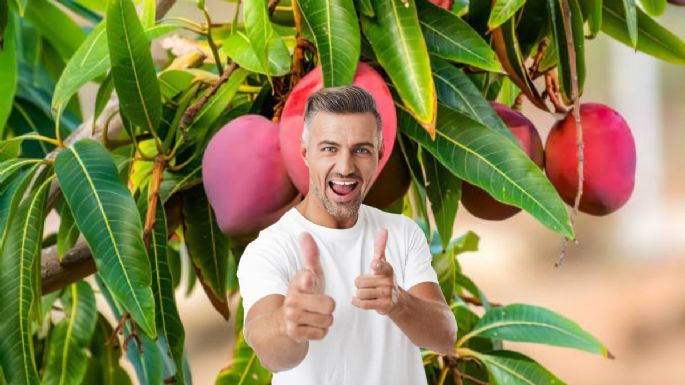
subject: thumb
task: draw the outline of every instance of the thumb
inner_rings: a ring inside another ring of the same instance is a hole
[[[380,274],[384,271],[385,263],[386,265],[385,250],[386,246],[388,237],[388,233],[387,229],[383,228],[377,234],[374,246],[374,256],[371,265],[372,271],[376,274]]]
[[[322,275],[323,273],[320,263],[319,252],[318,248],[312,236],[307,232],[303,232],[300,236],[300,252],[301,252],[304,264],[304,268],[309,269],[317,275]]]
[[[301,274],[298,275],[296,285],[299,291],[306,293],[314,293],[316,288],[316,276],[311,271],[307,270],[302,270]]]

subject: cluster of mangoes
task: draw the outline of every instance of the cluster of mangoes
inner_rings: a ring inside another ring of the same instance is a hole
[[[273,223],[302,196],[308,194],[309,182],[308,170],[300,154],[300,145],[303,128],[305,104],[309,96],[324,85],[320,65],[300,80],[288,96],[278,124],[260,115],[250,114],[233,119],[214,135],[208,144],[203,159],[203,182],[205,191],[223,232],[230,235],[241,236],[253,234]],[[616,111],[602,104],[588,103],[580,107],[584,146],[584,177],[583,192],[579,210],[594,215],[606,215],[620,208],[629,198],[633,190],[635,169],[635,144],[629,128],[625,121]],[[536,128],[524,115],[501,104],[492,102],[492,106],[517,139],[521,147],[538,166],[545,169],[548,177],[566,203],[573,206],[578,184],[576,130],[575,121],[571,113],[555,124],[551,131],[544,149]],[[392,97],[382,77],[366,63],[360,62],[352,83],[370,92],[375,98],[382,122],[382,134],[386,149],[380,161],[375,183],[363,202],[383,209],[396,203],[405,196],[410,184],[410,175],[401,151],[393,150],[397,129],[396,113]],[[463,183],[462,204],[472,214],[483,219],[502,220],[515,214],[521,209],[500,203],[478,187]]]

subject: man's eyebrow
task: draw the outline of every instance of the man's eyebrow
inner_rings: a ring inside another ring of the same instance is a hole
[[[320,145],[327,144],[336,146],[340,146],[337,142],[328,140],[322,140],[316,145],[318,146],[322,146]]]
[[[367,142],[362,142],[356,143],[352,146],[355,147],[368,146],[373,148],[374,146],[374,144],[370,142],[366,141]]]

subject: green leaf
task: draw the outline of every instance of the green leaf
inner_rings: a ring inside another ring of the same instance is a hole
[[[640,0],[641,5],[642,3],[643,8],[646,12],[648,14],[655,17],[661,16],[664,12],[667,4],[667,0]]]
[[[120,103],[121,110],[132,123],[155,134],[161,118],[161,95],[150,50],[148,41],[133,4],[131,0],[109,0],[106,22],[107,38],[112,68],[111,72]]]
[[[603,0],[581,0],[581,7],[583,8],[583,12],[587,17],[589,29],[589,34],[587,37],[590,39],[595,38],[600,30],[602,25],[603,4]],[[544,69],[540,67],[540,71],[544,71]],[[663,0],[665,4],[665,0]]]
[[[638,39],[636,49],[665,61],[677,64],[685,64],[685,43],[679,38],[648,16],[642,11],[637,8]],[[619,0],[604,0],[603,7],[603,14],[602,31],[617,40],[627,45],[631,46],[629,34],[626,28],[626,17],[624,8],[622,4]]]
[[[74,246],[80,234],[73,217],[71,210],[66,201],[63,201],[62,206],[59,212],[60,214],[60,223],[57,235],[57,250],[59,263],[60,263],[65,252],[66,252]]]
[[[178,192],[192,187],[201,183],[202,181],[202,167],[200,162],[194,167],[186,167],[178,172],[165,171],[160,188],[160,198],[165,204],[171,196]]]
[[[69,285],[62,298],[65,310],[65,318],[56,325],[51,334],[47,351],[47,360],[42,385],[80,385],[85,375],[89,358],[87,349],[95,329],[97,317],[95,296],[89,284],[83,281]]]
[[[562,385],[566,384],[541,365],[528,357],[516,352],[503,350],[499,350],[483,354],[473,352],[473,356],[483,363],[487,367],[490,379],[493,385]]]
[[[526,67],[524,65],[524,60],[516,34],[514,21],[510,19],[497,28],[492,31],[492,41],[499,60],[511,81],[519,87],[533,104],[544,111],[549,111],[532,81]]]
[[[175,384],[181,385],[186,383],[182,369],[185,332],[178,313],[167,256],[168,246],[167,242],[168,238],[166,216],[162,202],[158,199],[153,230],[150,234],[150,247],[148,251],[152,268],[152,291],[155,298],[155,304],[156,324],[159,335],[168,345],[170,357],[174,361],[176,368]],[[140,205],[141,222],[144,220],[147,209],[147,194],[141,194]]]
[[[121,350],[117,345],[107,343],[113,333],[113,329],[107,320],[102,314],[98,314],[95,331],[90,346],[91,358],[88,362],[88,368],[83,383],[88,384],[117,385],[131,385],[131,381],[126,371],[120,365]]]
[[[517,10],[521,8],[525,4],[526,0],[494,0],[493,2],[494,4],[491,11],[488,21],[488,27],[490,30],[494,29],[498,27],[503,23],[511,18]]]
[[[431,72],[426,43],[420,28],[416,7],[413,0],[407,0],[405,4],[400,0],[371,0],[377,16],[373,19],[362,15],[361,21],[364,34],[370,43],[381,65],[386,71],[397,90],[404,104],[410,112],[432,137],[434,136],[437,107],[435,88]]]
[[[216,310],[227,320],[229,319],[229,312],[226,295],[226,272],[229,255],[229,239],[220,231],[213,211],[205,195],[203,187],[200,185],[183,192],[183,217],[184,235],[192,263],[206,293]]]
[[[428,151],[421,151],[422,161],[425,172],[426,180],[426,192],[431,203],[431,207],[443,248],[446,249],[451,239],[459,201],[461,197],[461,181],[432,156]]]
[[[290,55],[287,48],[279,34],[275,31],[269,17],[266,0],[248,0],[243,2],[243,18],[245,22],[245,26],[246,36],[259,65],[260,71],[254,71],[270,75],[280,76],[289,71],[290,65]],[[232,50],[233,56],[230,55],[233,59],[238,51]],[[272,59],[276,64],[272,70]],[[236,43],[241,43],[238,39]]]
[[[469,78],[458,68],[436,57],[431,56],[431,65],[439,102],[451,108],[464,114],[508,138],[514,143],[518,145],[518,141],[512,133],[482,94]]]
[[[488,310],[471,332],[463,340],[476,336],[480,336],[510,341],[539,343],[548,345],[572,348],[611,357],[611,355],[605,346],[575,322],[543,307],[521,304],[513,304]]]
[[[76,51],[80,44],[84,41],[86,34],[76,22],[66,13],[52,2],[45,0],[32,0],[27,2],[26,13],[26,17],[31,23],[58,53],[62,60],[67,61]]]
[[[502,68],[496,57],[495,53],[490,46],[471,26],[458,16],[433,4],[427,0],[417,0],[416,4],[421,26],[426,43],[429,52],[441,58],[460,63],[466,64],[489,71],[501,72]]]
[[[224,54],[232,59],[242,67],[252,72],[275,76],[281,76],[287,74],[290,70],[290,54],[283,40],[280,36],[272,36],[269,44],[268,69],[264,67],[250,42],[249,37],[242,31],[237,31],[224,40],[221,50]]]
[[[272,373],[262,367],[259,359],[256,354],[244,340],[242,329],[234,346],[233,357],[227,368],[222,370],[216,380],[214,385],[232,385],[236,384],[243,385],[266,385],[271,383]]]
[[[110,67],[109,46],[107,42],[106,26],[105,22],[100,22],[91,32],[79,47],[67,64],[55,87],[51,108],[55,116],[59,116],[72,96],[85,84],[90,81],[105,75]],[[146,33],[148,40],[152,40],[179,27],[170,25],[157,25],[147,30]]]
[[[156,4],[155,0],[143,0],[143,7],[140,19],[141,19],[141,23],[146,30],[154,26],[155,25],[156,11]]]
[[[426,134],[403,108],[398,109],[398,125],[404,133],[419,143],[430,152],[453,173],[462,179],[487,191],[497,200],[526,210],[544,225],[566,237],[573,238],[574,234],[565,205],[552,185],[542,172],[519,147],[501,135],[460,113],[440,105],[435,142]]]
[[[356,71],[360,53],[360,38],[359,23],[355,11],[353,0],[300,0],[296,2],[300,9],[303,21],[307,24],[314,35],[315,42],[322,69],[323,87],[333,87],[351,84]]]
[[[570,8],[570,17],[572,33],[573,46],[569,47],[567,40],[565,11],[562,0],[548,0],[548,9],[551,15],[553,38],[556,53],[557,53],[559,84],[562,95],[567,103],[571,103],[573,99],[572,90],[572,83],[573,75],[571,71],[571,58],[575,57],[578,88],[578,97],[582,96],[585,76],[584,41],[583,21],[582,12],[577,0],[568,0],[568,4]]]
[[[10,379],[10,384],[37,385],[39,381],[34,355],[30,316],[34,301],[39,300],[41,294],[35,292],[33,267],[35,259],[40,257],[44,219],[46,214],[46,196],[52,177],[44,181],[40,177],[35,181],[43,183],[22,202],[12,222],[6,246],[3,250],[0,260],[0,303],[2,307],[2,317],[0,317],[0,363],[3,368],[5,376]]]
[[[635,0],[623,0],[627,27],[632,47],[635,48],[637,45],[637,41],[638,37],[637,32],[637,10]]]
[[[371,1],[372,0],[356,0],[355,5],[357,9],[362,14],[369,17],[375,17],[375,12],[372,6]]]
[[[17,208],[27,186],[36,170],[36,166],[32,167],[27,170],[22,170],[18,175],[14,175],[20,167],[30,164],[35,164],[37,161],[30,159],[18,159],[13,162],[9,161],[0,164],[8,167],[0,168],[0,181],[3,181],[0,185],[0,255],[4,246],[11,228],[11,224]],[[9,179],[4,175],[10,175]]]
[[[240,68],[236,68],[233,72],[227,82],[221,85],[214,95],[205,103],[196,116],[191,125],[188,129],[189,135],[192,139],[204,139],[209,128],[229,105],[236,93],[239,87],[246,79],[248,72]]]
[[[406,135],[399,133],[397,136],[397,140],[407,165],[408,165],[411,177],[412,177],[411,192],[415,197],[414,203],[416,206],[417,216],[421,217],[428,224],[428,215],[426,205],[426,185],[423,174],[422,167],[419,161],[418,154],[419,149],[415,142],[411,141]],[[426,238],[430,238],[428,234]]]
[[[7,26],[7,32],[4,36],[4,44],[0,44],[0,72],[2,75],[2,80],[0,83],[0,138],[4,138],[5,126],[11,111],[17,84],[17,59],[14,34],[15,30],[14,25],[14,19],[10,13]],[[0,25],[0,42],[3,42],[3,35],[4,25]],[[5,8],[7,0],[0,0],[0,2],[5,2]]]
[[[100,143],[90,139],[83,139],[60,152],[55,161],[55,168],[63,194],[70,207],[79,230],[87,241],[99,272],[118,300],[122,302],[139,326],[150,336],[156,336],[154,302],[151,289],[151,272],[142,237],[142,226],[134,200],[129,191],[120,180],[111,155]]]

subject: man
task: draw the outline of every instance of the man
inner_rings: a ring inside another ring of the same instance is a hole
[[[384,148],[381,132],[381,121],[373,96],[355,85],[322,89],[311,95],[306,104],[301,152],[309,169],[310,189],[304,200],[284,214],[279,221],[259,233],[259,237],[246,248],[239,264],[238,275],[245,312],[244,333],[246,341],[255,351],[263,366],[274,372],[273,385],[377,384],[418,385],[427,384],[419,347],[445,353],[452,350],[456,339],[456,323],[438,285],[425,235],[412,220],[402,215],[387,213],[361,203],[370,188]]]

